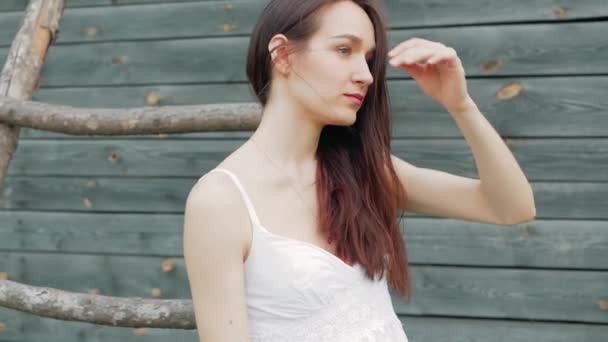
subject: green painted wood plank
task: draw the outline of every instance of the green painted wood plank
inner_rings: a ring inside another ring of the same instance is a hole
[[[234,34],[249,35],[260,13],[268,1],[223,1],[164,3],[127,6],[115,6],[88,8],[73,8],[77,6],[84,6],[96,5],[89,1],[79,4],[68,1],[61,25],[62,30],[57,43],[137,39],[163,39],[168,38]],[[493,1],[478,3],[467,1],[446,1],[441,4],[435,3],[428,5],[417,0],[408,1],[386,1],[389,17],[388,28],[401,28],[427,26],[511,23],[531,21],[561,21],[579,19],[601,18],[608,15],[608,8],[601,0],[563,1],[557,6],[553,0],[537,1],[531,4],[528,0],[513,1],[508,3]],[[13,38],[17,28],[19,19],[14,17],[22,12],[0,13],[0,45],[8,45]],[[87,34],[94,27],[95,34]]]
[[[46,86],[144,85],[154,83],[169,84],[203,82],[209,83],[246,81],[245,64],[248,37],[215,37],[209,38],[163,40],[159,41],[112,42],[92,44],[58,45],[50,49],[41,77],[41,85]],[[406,39],[416,36],[439,41],[453,47],[458,51],[468,76],[504,75],[553,75],[608,74],[608,66],[605,62],[606,41],[604,35],[608,22],[577,22],[560,24],[540,24],[438,28],[395,30],[389,33],[391,47]],[[485,71],[481,68],[499,58],[503,66],[492,72]],[[390,67],[387,74],[391,78],[407,78],[406,72]],[[7,47],[0,50],[0,56],[5,55]],[[569,41],[568,48],[564,48],[563,41]],[[586,60],[583,64],[572,62],[576,60]]]
[[[82,141],[29,140],[21,142],[9,169],[9,174],[20,175],[24,174],[35,175],[55,175],[78,174],[85,176],[100,175],[127,175],[156,176],[161,175],[169,177],[182,176],[194,177],[212,169],[242,144],[243,140],[216,140],[205,143],[196,140],[174,141],[137,140],[107,141],[96,140]]]
[[[481,341],[504,342],[569,342],[573,341],[596,342],[604,342],[608,330],[608,326],[576,323],[569,324],[563,323],[531,322],[481,319],[471,319],[400,316],[401,321],[410,341],[441,342],[449,341],[458,342],[477,342]],[[196,331],[192,330],[188,331],[163,329],[145,329],[145,336],[136,336],[130,328],[103,327],[77,322],[68,322],[34,317],[20,313],[16,313],[9,317],[9,322],[14,322],[5,333],[15,338],[21,338],[30,342],[76,342],[105,341],[140,342],[144,337],[146,341],[165,341],[169,339],[174,342],[190,342],[196,340]],[[0,308],[0,321],[11,313],[3,313]],[[11,339],[10,342],[21,342],[22,340]]]
[[[87,176],[156,176],[173,177],[196,176],[213,168],[242,144],[244,140],[210,140],[203,142],[196,140],[87,140],[83,141],[65,140],[30,140],[20,142],[19,147],[9,168],[9,175],[32,176],[66,175]],[[525,139],[523,140],[508,140],[508,145],[530,181],[608,181],[608,173],[598,172],[597,165],[608,165],[608,139],[578,139],[574,140],[554,139]],[[392,141],[394,154],[415,165],[440,170],[470,177],[478,178],[475,162],[469,146],[464,139],[445,139],[429,140],[397,139]]]
[[[608,272],[529,269],[480,268],[433,266],[415,266],[411,267],[413,283],[413,297],[411,305],[405,304],[392,293],[396,312],[401,314],[547,320],[608,323],[608,314],[600,308],[598,302],[608,296],[605,285],[608,281]],[[9,279],[31,284],[55,287],[73,291],[88,292],[95,287],[105,294],[120,296],[132,296],[151,297],[151,290],[158,287],[161,291],[161,298],[190,298],[190,293],[182,258],[175,258],[176,269],[169,273],[162,272],[161,263],[164,258],[150,257],[82,255],[71,254],[0,253],[0,268],[8,273]]]
[[[579,77],[525,78],[473,79],[468,80],[468,88],[481,111],[501,135],[508,137],[607,137],[608,116],[605,110],[608,106],[608,100],[603,89],[608,89],[608,77]],[[33,100],[82,107],[122,108],[146,106],[146,97],[151,94],[160,96],[160,105],[190,105],[229,102],[256,102],[246,83],[234,84],[196,85],[170,85],[97,88],[43,88],[34,94]],[[461,138],[462,134],[450,116],[444,109],[422,93],[412,80],[393,80],[388,82],[393,116],[393,137],[398,138],[418,137]],[[169,138],[241,138],[250,136],[250,132],[211,132],[203,133],[171,134]],[[22,129],[21,139],[40,138],[49,138],[59,139],[81,137],[29,129]],[[520,95],[509,100],[497,100],[496,93],[511,83],[520,83],[523,88]],[[158,136],[143,135],[120,137],[132,139],[147,138]]]
[[[604,213],[608,200],[608,183],[589,183],[583,182],[577,183],[555,182],[532,183],[536,204],[536,208],[543,213],[536,216],[539,218],[561,218],[584,219],[604,219],[608,218],[608,214]]]
[[[85,323],[56,320],[34,316],[15,311],[10,311],[0,308],[0,321],[4,321],[7,326],[7,330],[4,335],[12,342],[110,342],[118,341],[123,342],[159,341],[186,342],[198,341],[196,330],[158,329],[144,328],[144,335],[137,335],[142,332],[131,328],[103,326]]]
[[[189,2],[195,2],[216,1],[214,0],[65,0],[65,8],[108,6],[138,5],[141,4],[160,4],[170,2],[178,2],[182,3]],[[3,0],[0,3],[0,11],[23,11],[27,4],[28,0]]]
[[[529,342],[533,341],[560,342],[582,341],[587,342],[603,342],[608,332],[608,325],[586,325],[561,323],[529,322],[486,320],[458,319],[448,318],[400,316],[400,318],[410,341],[415,342],[443,342],[447,341],[454,342],[478,342],[482,341],[503,342]]]
[[[414,284],[412,304],[408,304],[396,297],[391,289],[395,311],[402,314],[439,315],[443,316],[509,318],[570,321],[575,322],[608,322],[608,313],[600,308],[599,301],[606,298],[606,284],[608,284],[608,272],[530,270],[518,269],[495,269],[456,267],[435,267],[413,266],[412,278]]]
[[[153,257],[90,255],[1,252],[0,257],[0,269],[8,274],[8,279],[33,285],[54,287],[72,291],[87,293],[97,288],[101,294],[120,296],[131,296],[166,299],[173,298],[190,298],[190,294],[182,258],[173,258],[176,264],[175,270],[168,272],[164,272],[161,265],[165,258]],[[151,291],[156,288],[160,289],[160,296],[154,297]]]
[[[557,268],[608,269],[607,259],[608,251],[608,224],[604,221],[547,220],[537,219],[532,222],[508,227],[470,222],[460,220],[407,217],[400,222],[411,263],[421,264],[520,267]]]
[[[61,23],[61,31],[56,44],[68,43],[143,39],[166,39],[209,36],[219,36],[239,34],[249,34],[253,29],[254,22],[264,6],[264,2],[256,1],[208,1],[204,2],[166,3],[151,5],[131,6],[118,6],[87,8],[69,8],[65,10]],[[0,13],[0,42],[0,46],[5,46],[10,44],[18,27],[18,23],[21,18],[22,12]]]
[[[0,46],[4,47],[9,46],[13,40],[21,24],[24,12],[8,12],[4,13],[0,12]],[[0,59],[4,64],[5,57],[3,55]],[[1,5],[4,2],[0,2]]]
[[[0,211],[0,250],[17,250],[75,253],[123,254],[155,256],[182,256],[182,235],[183,219],[182,215],[162,214],[115,214],[64,213],[42,212]]]
[[[455,220],[407,217],[400,221],[411,264],[557,268],[608,269],[608,226],[605,221],[539,220],[530,223],[506,227]],[[102,214],[17,211],[0,211],[0,250],[77,253],[122,254],[156,256],[181,256],[183,219],[182,215],[160,214]]]
[[[28,2],[27,0],[3,0],[0,4],[0,11],[22,11],[25,9]]]
[[[8,176],[4,188],[0,196],[0,209],[51,210],[57,211],[120,212],[137,212],[182,213],[187,195],[197,178],[128,177],[117,178],[99,177],[32,177]],[[608,214],[605,209],[608,202],[608,183],[570,182],[532,182],[536,203],[537,219],[608,219]]]

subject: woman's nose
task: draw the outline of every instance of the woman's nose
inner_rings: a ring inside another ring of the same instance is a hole
[[[368,66],[366,65],[365,67],[354,75],[354,81],[358,83],[362,83],[367,85],[372,83],[373,81],[373,76],[370,71]]]

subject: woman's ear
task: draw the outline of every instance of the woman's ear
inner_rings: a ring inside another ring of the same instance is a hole
[[[282,34],[276,34],[271,40],[268,45],[268,49],[270,53],[271,62],[277,69],[280,73],[285,75],[289,73],[290,62],[288,50],[288,39]]]

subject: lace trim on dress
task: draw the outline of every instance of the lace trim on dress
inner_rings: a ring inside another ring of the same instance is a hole
[[[265,330],[263,326],[257,327],[258,331],[254,331],[250,336],[251,342],[282,342],[286,341],[309,342],[332,341],[332,342],[375,341],[374,335],[396,327],[402,330],[400,322],[394,313],[390,297],[386,288],[386,283],[372,285],[366,284],[341,293],[321,311],[303,320],[288,322],[281,325],[275,323],[271,329]],[[404,339],[399,342],[404,342],[408,339]]]

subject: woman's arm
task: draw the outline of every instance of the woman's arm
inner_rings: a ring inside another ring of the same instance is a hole
[[[408,202],[401,205],[401,209],[427,214],[504,225],[515,224],[532,220],[536,214],[533,192],[524,174],[510,151],[499,135],[478,109],[472,99],[459,108],[452,108],[450,113],[463,134],[473,153],[480,179],[467,178],[440,171],[416,167],[392,155],[393,165],[408,194]]]
[[[184,220],[183,243],[185,263],[193,302],[198,333],[201,342],[219,342],[228,341],[249,342],[244,284],[244,243],[243,224],[248,224],[233,209],[235,201],[232,197],[238,196],[233,186],[225,176],[216,174],[209,174],[199,181],[190,192],[187,199]]]
[[[388,52],[391,66],[405,70],[412,77],[423,92],[442,105],[451,115],[462,132],[474,155],[480,180],[462,177],[439,171],[415,167],[393,156],[393,164],[409,194],[409,203],[402,203],[401,208],[435,215],[508,225],[531,220],[536,214],[532,189],[515,159],[499,135],[480,112],[468,93],[463,65],[455,49],[438,42],[414,37],[399,44]]]

